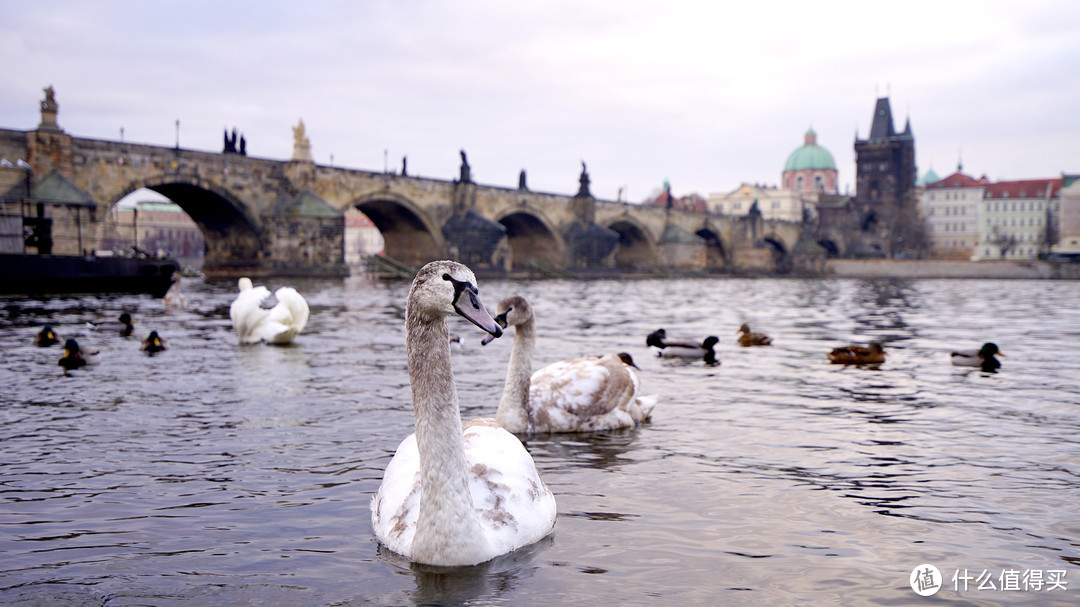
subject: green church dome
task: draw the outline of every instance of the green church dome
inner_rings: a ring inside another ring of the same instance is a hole
[[[816,134],[811,128],[805,135],[805,144],[794,151],[788,158],[783,172],[805,170],[836,170],[834,158],[830,152],[816,143]]]

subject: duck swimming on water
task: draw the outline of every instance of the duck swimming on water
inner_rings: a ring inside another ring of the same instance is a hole
[[[989,372],[995,371],[1001,367],[1001,363],[994,355],[1006,356],[998,349],[997,344],[990,342],[986,342],[977,350],[966,350],[954,351],[950,353],[951,364],[955,366],[980,367],[981,370]]]
[[[649,334],[646,340],[647,345],[656,348],[660,357],[667,358],[701,359],[708,365],[719,365],[720,361],[716,356],[714,349],[719,340],[716,336],[708,336],[701,342],[668,340],[665,329],[661,328]]]
[[[99,351],[95,349],[83,349],[74,338],[70,338],[65,341],[63,354],[57,363],[66,370],[78,369],[89,364],[96,364],[98,361]]]
[[[757,346],[766,346],[771,344],[772,338],[765,334],[751,331],[747,323],[743,323],[737,331],[740,334],[737,340],[740,345],[744,347]]]
[[[159,335],[157,331],[153,329],[142,343],[141,348],[140,349],[148,354],[154,354],[166,350],[167,346],[164,340]]]
[[[130,336],[133,332],[134,326],[134,321],[128,312],[124,312],[119,315],[118,320],[107,320],[95,322],[91,321],[87,323],[88,328],[101,331],[113,331],[118,332],[121,336],[126,337]]]
[[[60,338],[54,331],[51,324],[45,324],[40,331],[35,336],[35,345],[41,347],[47,347],[59,343]]]
[[[886,355],[881,344],[875,341],[870,343],[866,346],[852,345],[834,348],[827,356],[830,362],[834,364],[855,365],[867,365],[884,363]]]

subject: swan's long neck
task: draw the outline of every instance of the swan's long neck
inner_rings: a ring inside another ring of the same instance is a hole
[[[444,318],[425,317],[410,310],[406,314],[407,335],[406,346],[420,463],[422,493],[412,551],[412,559],[432,564],[465,562],[475,551],[486,552],[487,541],[481,530],[468,488],[467,467],[458,398],[451,365],[448,333]]]
[[[525,323],[515,326],[515,334],[504,389],[496,415],[496,419],[499,425],[511,432],[519,433],[528,431],[529,391],[535,342],[535,321],[531,318]]]

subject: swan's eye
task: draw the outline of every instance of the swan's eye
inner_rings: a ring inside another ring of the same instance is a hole
[[[453,280],[451,276],[447,273],[445,273],[442,275],[442,279],[446,281],[451,281]]]

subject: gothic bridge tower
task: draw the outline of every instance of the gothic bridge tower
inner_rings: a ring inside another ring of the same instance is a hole
[[[891,257],[903,253],[914,253],[921,245],[922,236],[921,221],[918,216],[916,188],[917,170],[915,159],[915,141],[908,118],[902,132],[895,132],[888,96],[877,100],[869,136],[861,141],[857,134],[854,146],[856,161],[856,198],[862,254],[876,253]]]

